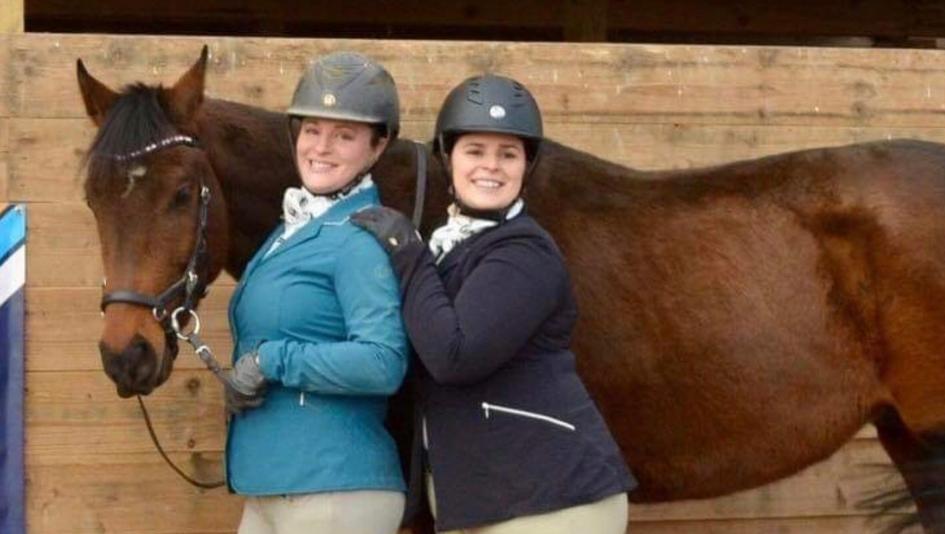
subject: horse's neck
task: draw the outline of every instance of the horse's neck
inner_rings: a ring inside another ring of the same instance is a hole
[[[219,100],[208,99],[203,106],[199,125],[201,140],[207,148],[211,162],[224,194],[229,222],[229,246],[225,268],[231,275],[238,278],[255,251],[278,223],[281,212],[281,198],[286,188],[297,184],[298,179],[291,156],[287,127],[284,115],[245,105]]]

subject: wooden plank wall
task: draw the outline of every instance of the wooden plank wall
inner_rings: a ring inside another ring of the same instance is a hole
[[[220,491],[195,491],[176,478],[154,453],[133,400],[121,400],[101,370],[96,345],[100,321],[97,309],[101,271],[93,219],[83,203],[81,157],[93,134],[75,84],[75,60],[81,56],[92,73],[114,87],[137,80],[170,84],[196,59],[203,42],[211,45],[208,94],[275,109],[285,106],[304,63],[313,55],[344,48],[365,52],[386,64],[400,84],[407,137],[429,139],[435,112],[448,89],[464,77],[488,69],[514,75],[533,89],[543,108],[551,137],[625,164],[647,169],[699,166],[801,148],[899,136],[945,141],[945,56],[935,51],[672,46],[349,41],[26,34],[0,37],[0,202],[26,202],[29,208],[27,388],[26,397],[29,531],[33,534],[72,532],[210,533],[234,531],[241,501]],[[867,465],[889,461],[868,428],[832,458],[780,483],[720,499],[632,508],[633,532],[807,532],[862,533],[874,528],[856,506],[857,499],[882,482],[882,472]],[[172,380],[148,400],[159,435],[175,460],[206,478],[218,476],[224,430],[220,390],[194,358],[183,350]],[[208,340],[220,355],[230,349],[224,311],[233,280],[220,280],[202,309]]]

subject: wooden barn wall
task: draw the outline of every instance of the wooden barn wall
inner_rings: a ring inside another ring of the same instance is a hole
[[[202,43],[212,50],[207,82],[209,95],[276,109],[285,106],[304,64],[311,56],[342,48],[362,51],[386,63],[401,88],[406,137],[429,139],[436,109],[449,88],[468,75],[486,70],[508,73],[529,85],[544,110],[550,137],[609,159],[644,169],[689,168],[802,148],[899,137],[945,141],[945,54],[933,51],[673,46],[410,42],[23,34],[0,37],[0,202],[26,202],[29,212],[27,385],[26,398],[29,533],[232,533],[238,520],[240,500],[221,491],[196,491],[176,478],[153,450],[134,400],[120,400],[102,371],[97,350],[101,269],[93,218],[83,202],[81,159],[94,131],[84,112],[75,79],[75,59],[82,58],[94,76],[115,87],[137,80],[170,84],[197,58]],[[889,463],[869,427],[831,458],[779,483],[719,499],[632,508],[632,530],[638,533],[695,532],[862,533],[874,528],[855,503],[884,480],[884,471],[873,465]],[[219,475],[224,426],[220,388],[184,348],[171,381],[147,400],[163,443],[175,460],[206,479]],[[219,280],[203,307],[206,338],[220,355],[230,350],[224,311],[233,281]]]

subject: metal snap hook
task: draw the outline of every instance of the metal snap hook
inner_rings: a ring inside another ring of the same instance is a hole
[[[186,281],[185,283],[188,294],[193,291],[199,281],[198,275],[192,270],[188,270],[185,275]]]
[[[187,340],[192,336],[198,334],[200,330],[200,321],[199,317],[195,311],[186,308],[182,306],[175,309],[171,315],[171,327],[179,339],[183,340]],[[183,310],[189,313],[192,319],[191,329],[187,332],[182,332],[178,317]]]

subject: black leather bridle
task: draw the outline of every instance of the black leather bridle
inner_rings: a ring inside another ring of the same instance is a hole
[[[104,293],[99,307],[103,313],[110,304],[121,303],[150,308],[154,319],[160,323],[167,337],[173,340],[175,336],[186,339],[181,331],[180,315],[185,312],[194,322],[190,331],[199,331],[199,318],[194,311],[197,303],[205,294],[207,285],[206,274],[201,278],[201,272],[205,272],[209,265],[209,253],[207,243],[207,227],[211,194],[209,188],[201,181],[200,186],[197,224],[194,249],[182,277],[156,296],[123,289]],[[195,137],[176,135],[125,155],[113,156],[120,161],[131,160],[162,149],[180,145],[199,147],[199,143]],[[169,305],[178,300],[182,303],[171,312]]]

